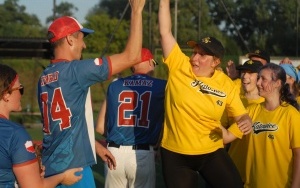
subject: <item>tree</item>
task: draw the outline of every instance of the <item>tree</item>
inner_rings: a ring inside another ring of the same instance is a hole
[[[44,37],[43,28],[41,25],[39,20],[36,15],[31,15],[25,12],[26,10],[25,6],[18,5],[18,0],[5,0],[3,4],[1,5],[0,6],[0,36],[11,37]]]
[[[116,18],[120,18],[128,2],[128,0],[101,0],[97,6],[91,11],[91,14],[105,13],[109,15],[109,17]],[[124,19],[126,20],[130,20],[130,11],[127,11],[125,15],[124,14]]]
[[[60,4],[54,7],[55,11],[54,10],[55,14],[55,15],[50,16],[46,18],[46,23],[50,23],[51,22],[55,19],[62,16],[73,16],[74,14],[73,10],[74,11],[78,11],[78,8],[71,3],[65,2],[61,2]]]
[[[128,21],[124,20],[120,23],[118,19],[114,18],[110,18],[108,14],[103,13],[99,14],[90,15],[86,17],[87,23],[83,25],[88,28],[93,28],[96,32],[91,35],[86,37],[86,42],[88,46],[87,50],[90,52],[94,52],[99,53],[99,57],[101,55],[119,52],[121,52],[125,47],[129,33],[129,25]],[[118,29],[116,30],[117,25]]]
[[[210,8],[210,15],[215,24],[218,25],[221,30],[238,43],[243,51],[247,50],[246,46],[251,50],[258,48],[266,49],[271,55],[283,55],[292,56],[298,53],[295,47],[299,40],[295,40],[297,35],[297,16],[297,8],[299,8],[299,0],[221,0],[217,1],[211,0],[206,0]],[[242,37],[238,36],[239,31]],[[224,7],[228,10],[227,13]],[[231,16],[232,20],[229,20]]]
[[[228,39],[225,35],[221,33],[217,25],[210,19],[209,14],[209,8],[204,0],[201,1],[201,25],[199,26],[199,10],[198,1],[196,4],[194,0],[185,0],[183,1],[178,1],[178,44],[186,46],[187,40],[198,40],[200,36],[205,36],[210,35],[218,37],[222,42],[227,43]],[[159,4],[159,0],[147,0],[144,10],[143,17],[143,46],[150,48],[160,47],[159,38],[157,14]],[[130,20],[130,11],[128,11],[123,15],[126,6],[128,2],[127,0],[103,0],[91,11],[90,11],[89,15],[102,14],[107,14],[109,18],[121,20],[122,19],[128,21]],[[231,46],[230,45],[231,52],[235,53],[235,54],[239,52],[234,42],[230,42]],[[174,12],[174,1],[171,1],[172,15],[174,21],[175,10]],[[201,28],[199,34],[199,27]]]

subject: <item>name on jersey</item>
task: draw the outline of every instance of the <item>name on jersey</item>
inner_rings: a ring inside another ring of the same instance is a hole
[[[270,131],[274,132],[274,131],[278,130],[278,126],[275,124],[270,123],[264,124],[260,122],[255,122],[252,127],[253,128],[253,132],[256,134],[260,133],[261,132]]]
[[[50,83],[56,82],[58,79],[59,72],[57,71],[53,73],[52,73],[42,76],[41,77],[41,86],[43,86]]]
[[[208,94],[213,95],[220,97],[226,97],[226,93],[223,92],[216,89],[211,88],[210,86],[206,84],[201,81],[197,80],[194,81],[190,84],[192,85],[190,86],[195,87],[199,86],[201,88],[198,90],[204,94]]]
[[[123,85],[124,86],[141,86],[152,87],[153,85],[153,80],[142,80],[138,79],[140,80],[124,80]]]

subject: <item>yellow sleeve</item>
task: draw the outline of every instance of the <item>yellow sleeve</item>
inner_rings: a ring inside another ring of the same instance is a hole
[[[242,133],[237,124],[238,123],[233,123],[228,129],[229,133],[230,132],[235,136],[240,139],[243,137],[243,131]]]

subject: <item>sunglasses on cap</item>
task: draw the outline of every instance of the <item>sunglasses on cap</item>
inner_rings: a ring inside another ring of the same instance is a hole
[[[152,59],[153,66],[156,67],[158,64],[156,60]]]
[[[19,87],[13,88],[10,90],[9,91],[11,92],[16,90],[20,90],[19,91],[22,96],[24,93],[24,87],[21,83]]]

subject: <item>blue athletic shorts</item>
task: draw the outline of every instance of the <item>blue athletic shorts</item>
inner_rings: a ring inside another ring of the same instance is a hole
[[[93,174],[92,170],[90,166],[86,167],[85,166],[82,172],[83,175],[81,180],[78,182],[70,186],[66,186],[66,185],[59,184],[56,188],[96,188]]]

